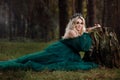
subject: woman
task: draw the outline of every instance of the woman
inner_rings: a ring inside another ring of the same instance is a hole
[[[63,39],[69,38],[73,38],[79,36],[80,36],[84,33],[89,33],[95,29],[101,27],[99,24],[94,24],[96,25],[90,28],[86,28],[85,25],[85,21],[81,14],[79,13],[77,13],[73,15],[68,24],[66,28],[66,31],[63,37]]]
[[[90,62],[86,62],[82,61],[82,60],[79,54],[79,51],[88,51],[91,46],[91,39],[88,33],[84,33],[87,31],[85,27],[85,22],[83,17],[79,14],[75,14],[71,19],[68,24],[67,29],[66,27],[66,32],[62,39],[52,44],[42,51],[33,53],[28,55],[23,56],[16,59],[11,60],[3,61],[0,62],[0,68],[1,70],[16,69],[22,69],[24,70],[31,69],[35,71],[48,70],[88,70],[94,68],[95,68],[99,65]]]

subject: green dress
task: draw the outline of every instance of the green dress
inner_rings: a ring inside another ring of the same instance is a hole
[[[31,69],[35,71],[50,70],[68,70],[66,71],[73,70],[88,70],[94,68],[96,68],[98,65],[94,63],[90,62],[84,62],[81,58],[79,54],[79,51],[88,51],[91,46],[91,44],[92,42],[90,37],[88,33],[84,33],[83,35],[75,38],[66,39],[62,39],[48,46],[48,47],[41,51],[33,53],[20,57],[19,58],[5,61],[1,61],[0,64],[0,68],[1,70],[16,69],[21,69],[26,70]]]

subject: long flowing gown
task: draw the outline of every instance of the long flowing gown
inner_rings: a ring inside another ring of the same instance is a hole
[[[18,69],[21,69],[26,70],[31,69],[35,71],[50,70],[68,70],[66,71],[71,70],[87,70],[98,67],[98,65],[94,63],[90,62],[84,62],[81,58],[79,54],[79,51],[88,51],[91,46],[91,44],[92,42],[90,37],[88,33],[84,33],[83,35],[75,38],[66,39],[62,39],[48,46],[48,47],[41,51],[29,54],[18,58],[4,61],[0,61],[0,70]]]

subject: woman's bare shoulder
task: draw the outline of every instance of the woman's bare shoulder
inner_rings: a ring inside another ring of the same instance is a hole
[[[65,35],[62,37],[66,39],[67,38],[73,38],[77,36],[77,33],[73,30],[70,30],[66,31]]]

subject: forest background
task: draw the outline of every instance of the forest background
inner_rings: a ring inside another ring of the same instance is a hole
[[[120,27],[119,23],[120,19],[120,1],[118,0],[108,1],[110,0],[63,0],[65,1],[61,0],[0,0],[0,39],[11,41],[26,41],[30,40],[37,41],[52,41],[50,40],[60,39],[63,35],[65,31],[65,28],[68,22],[70,17],[75,13],[82,13],[83,16],[86,20],[86,26],[89,27],[93,26],[96,23],[98,23],[102,25],[102,27],[109,27],[115,30],[120,41]]]

